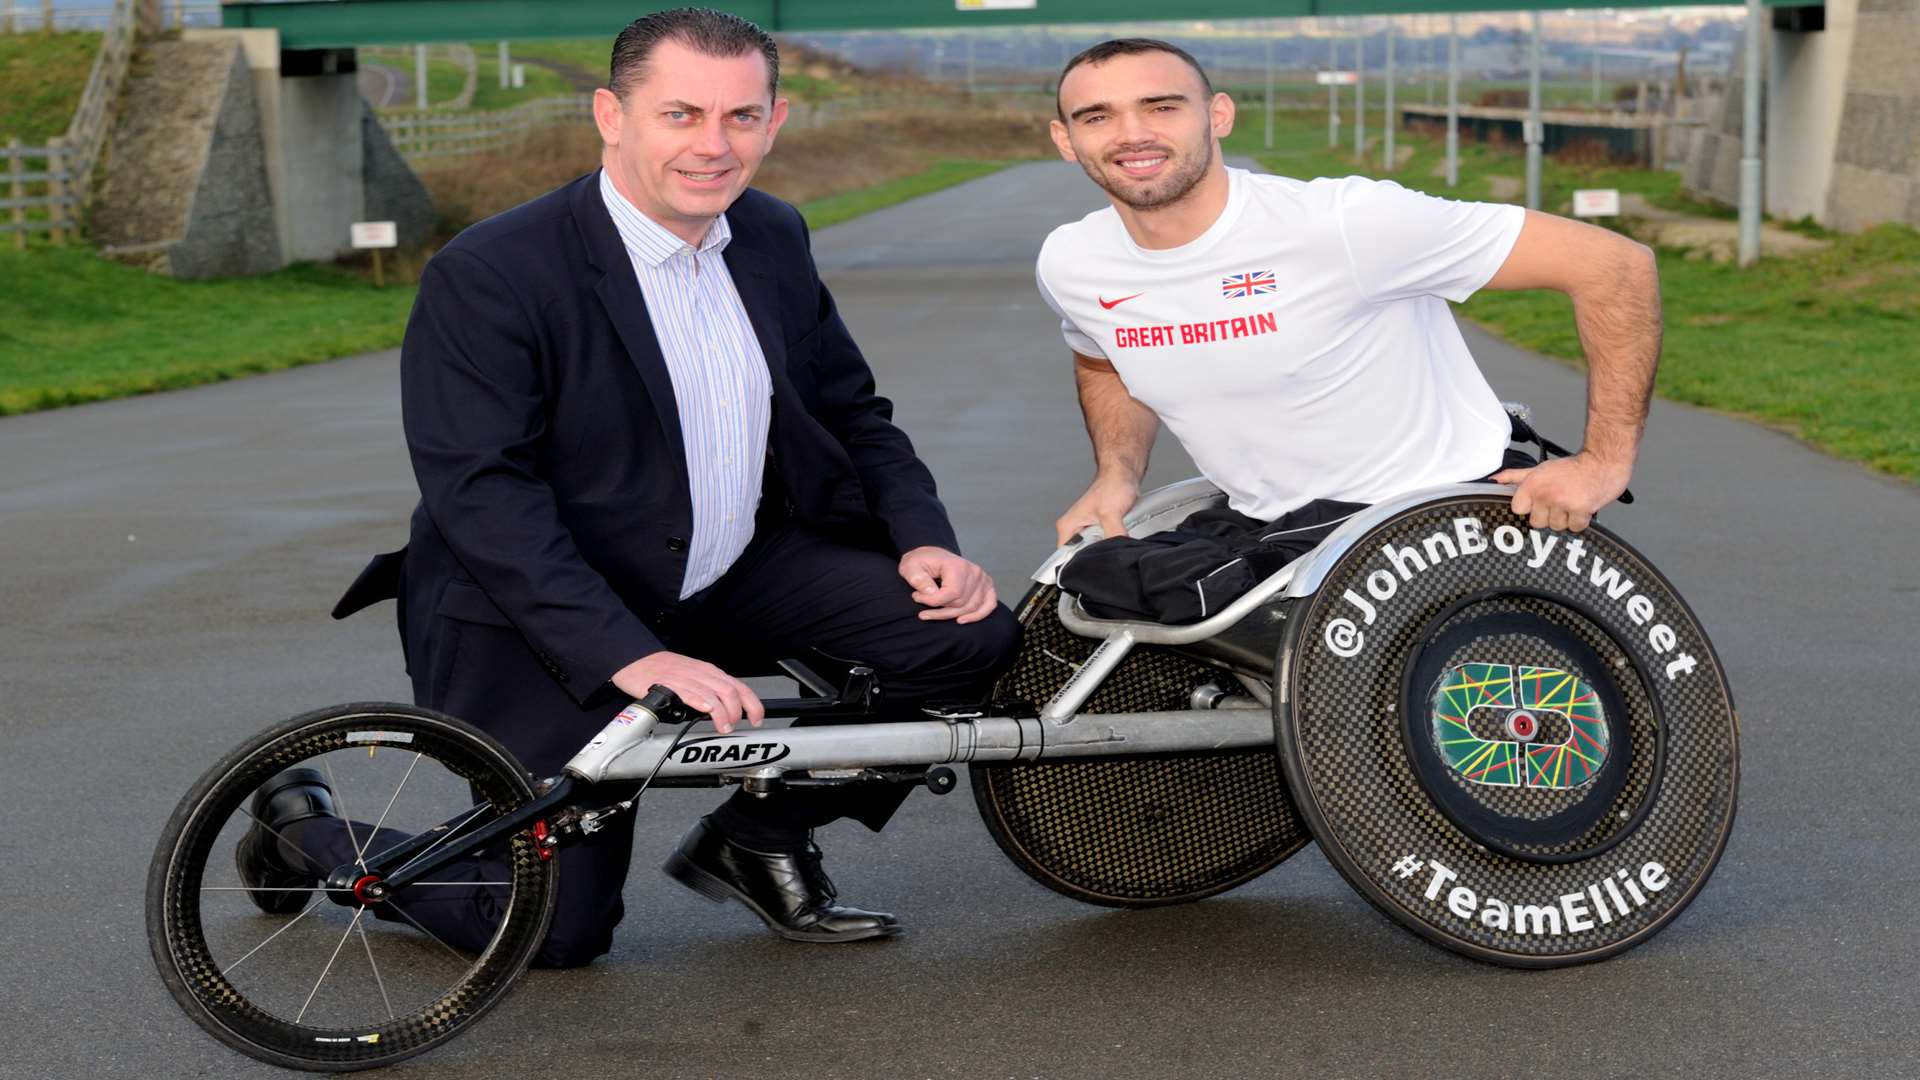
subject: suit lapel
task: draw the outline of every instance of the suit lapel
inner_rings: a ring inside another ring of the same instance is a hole
[[[687,471],[684,442],[673,386],[631,260],[600,195],[597,171],[578,182],[571,202],[591,263],[603,273],[595,290],[645,386],[684,484]]]
[[[761,347],[771,375],[777,379],[785,373],[785,342],[779,317],[777,287],[771,260],[765,255],[747,245],[736,230],[724,253],[724,260]]]

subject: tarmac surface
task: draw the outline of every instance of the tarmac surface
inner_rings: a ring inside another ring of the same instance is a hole
[[[715,793],[649,795],[615,952],[582,971],[533,973],[501,1008],[461,1039],[390,1071],[399,1076],[1169,1077],[1174,1076],[1896,1077],[1918,1075],[1920,740],[1909,739],[1920,626],[1920,501],[1915,492],[1751,424],[1657,402],[1634,486],[1641,502],[1603,515],[1674,580],[1714,636],[1743,711],[1742,814],[1718,872],[1691,908],[1653,941],[1605,963],[1539,974],[1500,970],[1445,953],[1380,917],[1310,848],[1256,882],[1197,905],[1128,913],[1082,906],[1036,885],[1003,859],[961,792],[914,798],[884,835],[837,825],[822,836],[844,897],[903,915],[910,933],[897,941],[832,949],[778,942],[738,907],[715,908],[652,871]],[[155,977],[143,930],[143,881],[160,826],[188,786],[221,753],[270,722],[335,701],[407,698],[388,607],[336,624],[326,612],[369,554],[400,545],[414,494],[399,427],[395,353],[388,352],[205,388],[0,420],[0,733],[6,874],[0,1077],[244,1077],[274,1073],[218,1045],[184,1017]],[[1049,227],[1100,205],[1074,168],[1035,163],[823,231],[817,256],[899,417],[936,473],[966,549],[1013,599],[1052,544],[1051,522],[1091,476],[1064,347],[1031,282],[1032,258]],[[1469,338],[1501,397],[1529,400],[1547,433],[1577,442],[1584,409],[1580,376],[1473,331]],[[1164,439],[1152,479],[1184,477],[1187,461]]]

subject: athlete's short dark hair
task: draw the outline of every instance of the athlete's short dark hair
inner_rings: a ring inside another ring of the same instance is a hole
[[[632,87],[645,79],[651,54],[662,41],[674,40],[700,54],[717,58],[730,58],[758,51],[767,62],[769,95],[777,94],[779,59],[776,41],[757,25],[736,15],[705,8],[685,7],[648,14],[633,21],[616,38],[611,56],[610,89],[623,100]]]
[[[1067,75],[1078,66],[1089,64],[1097,65],[1118,56],[1135,55],[1153,52],[1164,52],[1178,57],[1191,67],[1201,81],[1206,97],[1210,99],[1214,95],[1210,79],[1196,59],[1184,49],[1164,40],[1136,37],[1107,40],[1088,48],[1071,58],[1062,70],[1056,90],[1056,111],[1063,123],[1066,118],[1058,97],[1058,85],[1063,84]]]

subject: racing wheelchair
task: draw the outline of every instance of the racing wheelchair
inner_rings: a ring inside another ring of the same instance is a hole
[[[1428,490],[1374,506],[1346,521],[1319,546],[1200,624],[1172,626],[1094,618],[1055,579],[1084,536],[1048,557],[1016,611],[1026,633],[1017,661],[986,704],[928,709],[924,721],[858,725],[884,691],[866,669],[851,667],[837,685],[797,662],[782,665],[806,693],[767,704],[769,717],[805,718],[808,726],[715,734],[663,689],[629,705],[555,777],[532,777],[493,738],[453,717],[397,704],[349,704],[299,716],[246,741],[194,785],[164,829],[148,876],[147,917],[152,954],[171,993],[197,1023],[240,1052],[280,1066],[340,1072],[389,1064],[446,1042],[497,1004],[525,971],[545,934],[556,890],[554,851],[635,810],[648,787],[915,782],[941,794],[958,786],[951,764],[968,763],[974,798],[991,836],[1015,865],[1047,887],[1090,904],[1135,908],[1195,901],[1250,882],[1315,840],[1340,875],[1387,917],[1450,951],[1501,965],[1547,968],[1602,959],[1642,943],[1669,924],[1705,886],[1733,826],[1738,776],[1737,722],[1724,671],[1699,622],[1661,573],[1599,524],[1578,535],[1533,528],[1512,513],[1509,488],[1472,484]],[[311,869],[319,887],[277,890],[241,885],[232,853],[255,820],[248,800],[269,777],[298,765],[321,772],[354,832],[355,863]],[[452,888],[483,888],[499,920],[483,947],[462,950],[412,927],[408,908]],[[1126,520],[1131,535],[1154,533],[1223,498],[1208,482],[1193,479],[1147,493]]]

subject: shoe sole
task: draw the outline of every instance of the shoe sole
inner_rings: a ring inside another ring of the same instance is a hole
[[[904,930],[898,925],[877,927],[871,930],[829,934],[813,934],[784,927],[739,889],[693,863],[676,850],[662,867],[666,876],[717,904],[732,900],[740,903],[762,920],[771,931],[788,940],[811,943],[838,943],[896,937]]]

